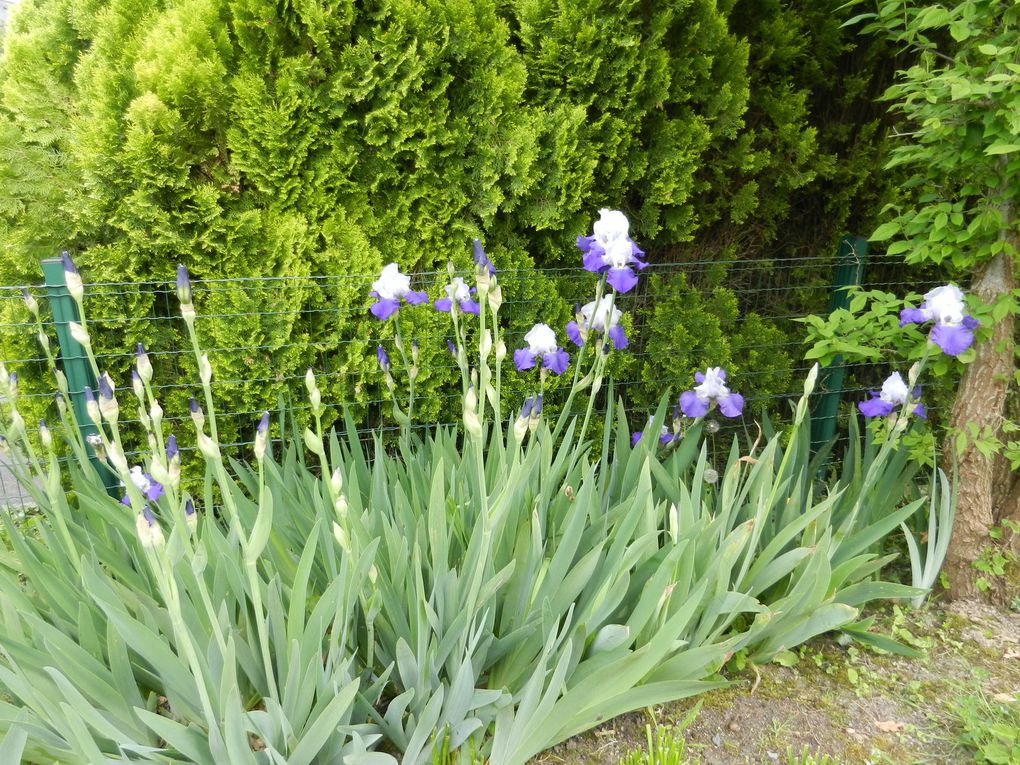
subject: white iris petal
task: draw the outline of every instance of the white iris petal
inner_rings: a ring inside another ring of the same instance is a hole
[[[616,308],[612,296],[606,295],[600,299],[597,310],[594,300],[583,306],[580,311],[583,318],[585,326],[596,331],[602,332],[617,326],[622,316],[622,312]]]
[[[884,381],[882,387],[879,399],[895,405],[902,405],[906,402],[909,392],[906,384],[898,372],[894,372]]]
[[[372,289],[376,292],[381,299],[397,299],[406,295],[410,290],[410,277],[401,273],[396,263],[390,263],[384,267],[380,276],[372,285]]]
[[[557,348],[557,344],[554,330],[546,324],[540,323],[535,325],[524,337],[524,341],[528,344],[530,351],[537,356],[555,352]]]
[[[962,324],[965,311],[964,297],[962,292],[956,285],[944,285],[929,291],[925,296],[925,302],[921,310],[927,320],[932,320],[940,324],[955,326]]]
[[[704,382],[694,387],[694,391],[698,398],[705,399],[717,399],[729,395],[730,392],[721,375],[721,367],[709,367],[704,374]]]
[[[467,285],[462,277],[457,277],[449,284],[444,288],[449,298],[458,302],[458,303],[470,299],[470,287]]]
[[[631,262],[633,252],[631,242],[626,239],[616,239],[605,245],[605,254],[603,257],[603,262],[612,268],[619,269],[628,267]]]
[[[593,223],[593,233],[595,240],[605,248],[612,242],[621,239],[626,240],[629,232],[629,221],[622,212],[603,208],[599,210],[600,219]]]

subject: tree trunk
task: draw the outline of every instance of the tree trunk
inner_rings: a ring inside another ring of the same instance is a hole
[[[958,503],[955,526],[944,568],[949,583],[948,596],[952,599],[980,596],[975,584],[975,571],[972,565],[990,541],[988,531],[997,519],[995,500],[996,455],[983,456],[968,433],[966,448],[956,456]],[[954,404],[950,421],[951,434],[975,424],[981,437],[988,431],[999,434],[1014,368],[1014,317],[1010,312],[993,326],[991,336],[977,345],[975,359],[965,370]],[[1012,252],[1005,252],[994,257],[978,267],[970,291],[988,305],[1014,288],[1014,268]],[[1003,238],[1015,247],[1019,244],[1011,215],[1006,215]],[[946,448],[950,468],[955,439],[951,437]]]

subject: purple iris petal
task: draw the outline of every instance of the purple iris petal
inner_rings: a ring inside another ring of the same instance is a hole
[[[540,395],[536,396],[532,406],[531,413],[532,416],[537,416],[542,413],[543,405],[543,394],[538,394]]]
[[[587,253],[591,247],[592,243],[595,241],[594,237],[578,235],[575,241],[577,248],[583,253]]]
[[[428,297],[426,291],[410,291],[403,297],[409,305],[416,305],[428,302]]]
[[[735,418],[741,416],[744,400],[741,394],[737,393],[731,393],[718,399],[719,408],[723,415],[730,418]]]
[[[387,353],[382,345],[377,345],[377,359],[381,368],[384,372],[388,370],[390,365],[390,361]]]
[[[903,327],[909,324],[919,324],[923,323],[927,320],[924,315],[923,311],[919,308],[906,308],[901,311],[899,322],[900,327]]]
[[[143,506],[142,510],[142,514],[145,519],[149,524],[151,526],[155,525],[157,522],[156,518],[148,506]]]
[[[102,399],[109,400],[113,398],[114,392],[110,383],[110,379],[105,373],[98,378],[99,394]]]
[[[635,265],[640,269],[645,268],[648,264],[640,259],[645,255],[645,252],[638,247],[631,239],[630,241],[632,252],[632,258]]]
[[[61,259],[64,271],[70,274],[78,274],[78,270],[71,258],[68,251],[61,251]]]
[[[188,498],[185,503],[184,511],[186,517],[192,516],[196,513],[195,509],[194,504],[191,498]]]
[[[163,486],[154,480],[151,475],[146,473],[145,476],[149,483],[149,487],[145,490],[144,494],[147,500],[154,501],[164,494],[164,490]]]
[[[532,413],[535,401],[533,397],[527,397],[524,402],[520,414],[520,418],[528,418]]]
[[[631,438],[631,445],[633,448],[641,440],[643,433],[639,431],[637,432],[633,432]]]
[[[922,419],[927,419],[927,413],[926,408],[923,403],[919,403],[914,407],[913,413],[917,416]]]
[[[377,318],[381,320],[386,320],[396,312],[399,308],[399,302],[394,299],[380,299],[370,307],[370,312]]]
[[[566,326],[566,332],[569,338],[576,346],[581,347],[583,344],[583,340],[581,336],[579,325],[576,321],[570,321]]]
[[[622,294],[630,291],[638,282],[638,278],[631,267],[625,267],[623,268],[612,268],[608,271],[607,282],[618,292]]]
[[[694,375],[695,381],[699,384],[703,384],[705,380],[705,376],[703,372],[697,371]]]
[[[478,315],[480,310],[478,302],[468,299],[460,301],[459,305],[462,312],[468,314]]]
[[[629,345],[629,341],[624,330],[621,326],[617,325],[610,328],[608,332],[608,335],[615,349],[620,350],[624,349]]]
[[[669,432],[660,434],[659,441],[660,445],[665,445],[670,443],[676,438],[675,434]]]
[[[590,272],[600,272],[605,270],[605,265],[603,261],[604,249],[598,244],[593,242],[588,250],[584,254],[582,260],[583,268]]]
[[[967,329],[972,330],[977,329],[980,325],[980,321],[968,315],[963,317],[962,322],[962,326]]]
[[[496,273],[496,269],[488,257],[483,248],[481,242],[477,239],[473,239],[473,259],[477,267],[486,269],[492,277]]]
[[[189,274],[187,268],[183,265],[177,265],[176,288],[178,298],[181,303],[190,303],[192,299],[192,292]]]
[[[882,400],[875,392],[872,399],[858,403],[858,408],[865,417],[869,417],[886,416],[892,413],[895,407],[892,403]]]
[[[264,435],[268,432],[270,420],[270,416],[268,411],[264,411],[262,415],[259,423],[257,427],[257,434]]]
[[[130,497],[126,494],[122,499],[120,503],[126,506],[130,506]]]
[[[569,363],[569,354],[560,347],[555,352],[544,354],[542,361],[542,366],[555,374],[560,375],[566,371]]]
[[[929,337],[945,354],[952,356],[957,356],[969,348],[974,338],[973,331],[962,325],[956,326],[937,324],[933,327]]]
[[[693,390],[689,390],[682,393],[679,399],[680,408],[684,415],[691,418],[698,418],[706,415],[709,408],[709,401],[698,397]]]
[[[167,440],[166,453],[168,461],[174,459],[179,453],[178,443],[175,435],[170,435]]]
[[[452,299],[448,298],[441,298],[436,300],[433,304],[436,310],[442,312],[450,312],[452,308]]]
[[[446,341],[448,350],[452,355],[457,356],[457,350],[455,344],[451,340],[447,339]]]
[[[518,349],[514,351],[514,362],[518,371],[524,371],[535,367],[536,357],[529,349],[523,348],[525,349]]]

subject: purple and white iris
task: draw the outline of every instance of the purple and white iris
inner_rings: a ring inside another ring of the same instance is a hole
[[[679,401],[680,409],[686,417],[697,418],[705,416],[713,405],[717,405],[724,416],[731,418],[740,417],[745,401],[740,394],[731,392],[726,383],[726,372],[719,367],[708,367],[704,373],[700,372],[695,373],[695,379],[698,384],[692,389],[681,394]]]
[[[920,396],[920,388],[915,388],[912,396],[907,384],[898,372],[893,372],[883,383],[881,391],[871,391],[872,399],[858,403],[858,408],[865,417],[873,417],[888,416],[898,408],[906,404],[911,397],[915,399]],[[917,403],[913,410],[914,414],[922,418],[926,418],[926,410],[923,404]]]
[[[623,213],[616,210],[600,209],[600,219],[594,222],[592,236],[577,236],[576,244],[583,254],[583,264],[585,269],[592,272],[607,274],[607,281],[612,288],[620,293],[626,293],[636,285],[638,280],[634,269],[644,269],[647,264],[641,258],[644,254],[629,237],[629,221]]]
[[[445,286],[447,297],[436,300],[433,304],[437,310],[443,312],[450,312],[455,304],[461,312],[470,314],[479,315],[479,304],[471,296],[475,293],[475,289],[468,286],[462,277],[455,277],[451,283]]]
[[[663,423],[658,440],[660,445],[666,445],[678,439],[679,435]],[[631,447],[636,446],[638,442],[642,439],[643,431],[637,431],[632,433],[631,440]],[[649,423],[653,418],[649,417]]]
[[[411,291],[410,286],[410,277],[400,272],[396,263],[390,263],[384,267],[380,276],[372,285],[371,295],[378,300],[370,308],[371,313],[380,320],[386,320],[399,309],[401,299],[410,305],[417,305],[428,301],[427,294],[423,291]]]
[[[514,355],[514,361],[518,371],[523,371],[533,368],[537,361],[541,360],[542,367],[547,370],[559,375],[566,371],[569,361],[569,354],[558,345],[555,334],[551,327],[543,323],[535,324],[523,338],[529,347],[515,350]]]
[[[590,331],[605,333],[610,340],[614,348],[619,350],[627,347],[629,342],[624,330],[619,323],[623,313],[615,307],[613,297],[607,295],[600,299],[597,310],[594,300],[579,309],[577,320],[567,323],[566,330],[568,337],[579,347],[584,344]]]
[[[142,467],[137,465],[131,468],[129,475],[131,482],[145,498],[149,502],[155,502],[164,492],[163,486],[159,483],[148,473],[143,472]],[[130,507],[130,497],[126,495],[122,498],[121,503]]]
[[[924,295],[925,299],[920,308],[907,308],[902,310],[900,316],[900,326],[935,322],[928,338],[947,355],[956,356],[968,349],[973,342],[974,336],[973,330],[979,326],[979,322],[967,314],[962,291],[956,285],[945,285],[933,289]]]

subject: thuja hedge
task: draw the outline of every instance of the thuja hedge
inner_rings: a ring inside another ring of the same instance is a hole
[[[447,261],[469,262],[463,243],[475,235],[490,243],[505,269],[521,269],[515,291],[529,300],[509,307],[514,322],[527,327],[537,309],[558,301],[564,323],[573,297],[570,282],[527,269],[571,264],[578,256],[561,243],[585,228],[592,202],[627,210],[653,263],[830,253],[841,229],[867,217],[874,184],[860,194],[876,164],[880,130],[867,104],[883,73],[873,73],[875,49],[841,31],[840,1],[704,0],[597,2],[593,0],[385,0],[367,3],[245,0],[24,0],[7,37],[0,75],[0,283],[37,283],[39,258],[69,247],[90,282],[171,279],[173,264],[184,261],[196,278],[372,274],[391,259],[407,270],[443,271]],[[303,373],[307,345],[318,349],[325,398],[357,406],[380,397],[360,280],[317,288],[310,279],[305,289],[254,282],[209,293],[204,342],[210,348],[258,347],[253,353],[212,353],[220,379],[248,381],[221,392],[227,410],[260,410]],[[789,343],[785,330],[744,310],[738,326],[738,300],[722,268],[695,277],[666,272],[634,312],[639,325],[655,311],[657,332],[635,343],[631,377],[655,381],[689,362],[671,355],[678,334],[689,336],[688,355],[701,349],[737,370],[750,365],[763,377],[762,394],[786,390],[790,357],[750,358],[763,337]],[[113,327],[95,338],[97,352],[122,347],[123,336],[167,349],[177,342],[163,303],[151,291],[113,290],[92,295],[97,316],[152,316],[158,319]],[[452,368],[432,360],[418,383],[428,418],[440,419]],[[35,356],[28,339],[3,336],[2,352],[7,359]],[[166,383],[194,370],[156,364]],[[183,412],[186,389],[165,397],[169,411]],[[126,382],[129,362],[109,371]],[[429,333],[422,325],[407,327],[408,335]],[[441,342],[422,353],[444,354]],[[3,320],[18,319],[14,303]]]

